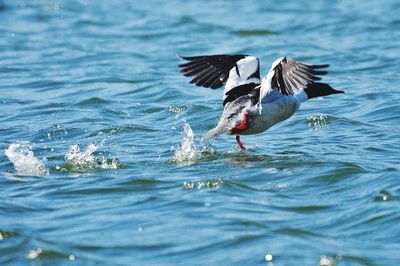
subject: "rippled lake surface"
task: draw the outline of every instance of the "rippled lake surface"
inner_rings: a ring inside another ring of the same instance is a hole
[[[2,0],[0,13],[0,265],[349,265],[400,265],[400,88],[400,2],[395,0],[381,1],[199,1],[84,1],[36,1]],[[241,138],[249,150],[239,151],[233,136],[225,136],[203,143],[200,136],[216,124],[222,109],[222,92],[193,86],[179,73],[177,55],[217,54],[215,53],[244,53],[257,55],[262,62],[262,76],[277,57],[286,56],[314,64],[330,63],[330,73],[323,80],[346,93],[307,101],[293,117],[261,134]]]

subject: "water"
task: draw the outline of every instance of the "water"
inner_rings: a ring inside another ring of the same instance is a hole
[[[400,112],[400,26],[398,1],[283,1],[189,1],[40,1],[2,0],[0,13],[0,265],[221,265],[400,265],[400,187],[399,182]],[[295,116],[262,134],[241,138],[248,150],[239,151],[234,137],[225,136],[204,143],[200,137],[216,124],[222,108],[222,92],[194,87],[179,73],[177,56],[215,53],[248,53],[260,56],[263,76],[274,59],[285,55],[314,64],[331,63],[330,73],[324,80],[347,93],[308,101]]]

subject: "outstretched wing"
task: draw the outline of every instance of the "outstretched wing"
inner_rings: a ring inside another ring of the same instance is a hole
[[[240,97],[248,94],[261,83],[260,78],[259,60],[257,57],[246,55],[213,55],[209,56],[180,57],[190,62],[178,65],[180,68],[184,76],[191,77],[195,77],[189,82],[198,86],[208,87],[214,89],[218,88],[225,85],[223,101],[224,106],[228,103],[233,101]]]
[[[327,74],[329,72],[319,69],[325,69],[330,65],[311,65],[307,64],[285,57],[276,60],[273,64],[266,78],[263,79],[261,87],[261,98],[265,97],[271,90],[276,90],[285,95],[295,95],[299,93],[305,89],[308,85],[322,78],[318,76]]]
[[[242,59],[247,57],[247,55],[221,55],[201,56],[197,56],[189,57],[181,56],[179,57],[190,62],[178,65],[182,72],[184,76],[191,77],[195,77],[189,82],[191,83],[200,86],[216,89],[225,85],[228,79],[230,70],[234,67],[236,67],[238,71],[237,62]]]

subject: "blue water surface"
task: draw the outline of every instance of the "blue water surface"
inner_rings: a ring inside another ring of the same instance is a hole
[[[80,0],[60,1],[38,0],[34,1],[2,0],[0,6],[0,265],[357,265],[400,265],[400,88],[400,2],[396,0],[378,1],[248,1],[198,0],[100,1]],[[195,87],[179,72],[177,55],[217,54],[218,53],[242,53],[258,55],[264,76],[275,58],[287,56],[313,64],[330,64],[330,72],[323,80],[346,93],[307,101],[293,117],[262,134],[241,137],[248,150],[240,152],[233,136],[224,136],[204,143],[200,136],[216,125],[222,109],[222,91]]]

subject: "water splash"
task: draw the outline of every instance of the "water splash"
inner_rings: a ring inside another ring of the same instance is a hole
[[[26,258],[30,260],[32,260],[36,259],[43,253],[43,249],[42,248],[38,248],[34,250],[28,250],[30,251],[26,254]]]
[[[181,144],[175,151],[174,155],[172,159],[173,162],[192,162],[196,159],[197,153],[197,148],[195,144],[194,135],[193,131],[188,123],[185,121],[183,125],[183,135]]]
[[[323,255],[323,256],[320,257],[319,265],[322,266],[332,266],[336,265],[336,259],[333,257]]]
[[[94,144],[90,144],[86,149],[86,151],[81,151],[78,145],[74,144],[69,147],[69,151],[65,154],[65,158],[66,164],[68,164],[74,168],[79,168],[77,169],[86,168],[94,168],[95,164],[95,160],[93,154],[97,149],[97,148]]]
[[[219,188],[223,183],[223,181],[220,177],[219,179],[213,180],[204,181],[188,182],[184,182],[183,184],[183,188],[186,190],[199,189],[197,190],[204,189],[208,189]]]
[[[50,172],[45,167],[43,163],[45,159],[40,160],[34,156],[32,149],[34,147],[27,142],[21,142],[17,143],[10,144],[10,146],[5,150],[5,154],[11,162],[12,162],[17,173],[17,175],[28,176],[43,176],[48,174]]]
[[[307,117],[308,127],[312,129],[313,131],[317,131],[320,129],[327,127],[328,121],[329,121],[329,117],[325,115],[320,115],[318,116],[309,116]]]
[[[97,146],[93,144],[88,145],[85,151],[81,151],[78,145],[75,144],[70,146],[68,151],[65,155],[65,164],[61,167],[56,168],[57,170],[66,171],[71,171],[84,172],[88,170],[96,169],[100,168],[101,169],[116,169],[120,166],[120,162],[117,158],[110,160],[103,156],[95,157],[94,154],[97,149]]]

